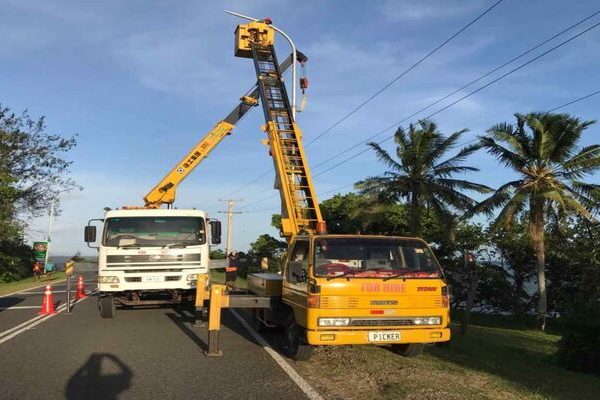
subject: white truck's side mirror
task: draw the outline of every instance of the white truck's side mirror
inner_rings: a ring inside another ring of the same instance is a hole
[[[221,222],[217,220],[212,220],[210,221],[211,233],[211,244],[216,245],[220,244],[221,242]]]
[[[88,243],[92,243],[96,241],[96,226],[89,225],[84,227],[84,241]]]

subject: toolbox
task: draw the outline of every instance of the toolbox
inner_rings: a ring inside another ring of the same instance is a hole
[[[247,275],[247,286],[249,291],[257,295],[266,296],[281,296],[282,292],[282,275],[271,273],[253,273]]]

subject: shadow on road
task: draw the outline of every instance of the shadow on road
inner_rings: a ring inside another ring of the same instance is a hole
[[[118,358],[112,354],[104,353],[93,353],[87,361],[69,380],[65,389],[65,398],[69,400],[82,399],[93,399],[114,400],[118,399],[119,394],[127,390],[130,386],[133,375],[133,372]]]
[[[194,320],[194,319],[185,315],[175,308],[175,313],[170,312],[166,314],[169,319],[187,336],[198,346],[201,350],[206,351],[208,350],[208,344],[203,341],[194,330],[190,327]],[[204,328],[199,329],[206,329],[206,327],[202,327]]]
[[[5,311],[6,308],[9,308],[14,306],[24,301],[25,300],[24,298],[16,297],[8,297],[0,299],[0,312]]]

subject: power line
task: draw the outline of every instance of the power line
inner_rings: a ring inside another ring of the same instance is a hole
[[[323,161],[320,162],[313,167],[315,169],[329,162],[369,141],[417,115],[424,111],[469,87],[494,73],[528,54],[583,23],[593,17],[599,14],[600,10],[599,10],[575,23],[567,28],[532,47],[515,57],[475,79],[424,107],[416,111],[392,125],[379,131],[358,143],[345,149]]]
[[[415,68],[434,54],[487,14],[505,0],[498,0],[492,5],[474,19],[460,29],[435,48],[422,57],[407,69],[393,79],[372,95],[333,124],[326,129],[305,145],[305,147],[308,147],[318,140],[359,110],[378,96]],[[238,192],[256,182],[262,178],[270,172],[270,170],[265,172],[240,188],[229,194],[232,195]]]
[[[534,62],[544,56],[554,51],[575,39],[579,37],[600,25],[600,22],[599,22],[553,47],[537,56],[533,58],[486,84],[467,94],[423,118],[427,119],[444,111],[462,101],[486,88],[517,71]],[[313,176],[315,177],[319,176],[367,152],[370,148],[367,148],[339,162]],[[381,144],[393,138],[394,134],[384,139],[376,144]],[[400,124],[403,121],[399,121],[384,130],[388,130]],[[363,143],[361,141],[357,146]]]
[[[459,35],[500,4],[504,0],[499,0],[482,13],[443,42],[413,64],[407,69],[397,76],[367,99],[360,104],[335,123],[311,140],[306,146],[306,148],[325,135],[338,125],[362,108],[371,101],[382,93],[428,58],[441,49],[447,44]]]
[[[315,169],[336,158],[356,148],[370,140],[397,126],[419,113],[444,100],[452,95],[477,82],[516,60],[521,58],[536,49],[600,13],[600,11],[595,12],[567,28],[545,40],[539,44],[529,49],[505,63],[458,89],[403,119],[391,125],[362,141],[348,148],[313,167]],[[428,115],[423,119],[426,119],[438,114],[459,103],[519,70],[545,56],[600,25],[600,23],[596,23],[590,27],[569,38],[549,49],[537,56],[523,63],[495,79]],[[351,156],[314,175],[316,177],[321,175],[350,161],[367,152],[370,148],[367,148]],[[250,204],[256,204],[265,200],[273,196],[268,196]],[[377,143],[381,144],[393,138],[393,135]],[[584,98],[592,96],[598,93],[594,93]]]
[[[552,112],[565,107],[592,97],[596,95],[600,94],[600,90],[591,93],[572,100],[548,110],[548,112]],[[322,193],[323,196],[330,193],[337,192],[343,189],[354,186],[354,182]],[[457,145],[457,147],[463,147],[469,144],[479,141],[479,138],[475,138],[462,143]],[[263,209],[247,211],[245,213],[261,212],[273,209],[271,208],[265,208]],[[277,194],[271,194],[271,195],[259,201],[252,203],[253,204],[266,200],[275,196]],[[361,152],[351,158],[353,158],[365,152]],[[391,138],[387,138],[384,140],[388,140]],[[370,150],[367,147],[366,151]]]
[[[561,105],[549,110],[548,112],[552,112],[557,110],[568,106],[583,100],[587,99],[596,95],[600,94],[600,90],[594,92],[584,96],[571,101]]]

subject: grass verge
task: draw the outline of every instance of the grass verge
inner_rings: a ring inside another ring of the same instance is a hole
[[[214,269],[210,271],[211,282],[223,284],[225,283],[225,272],[219,271]],[[241,288],[247,288],[247,283],[246,279],[241,277],[237,277],[236,283],[236,287]]]
[[[553,358],[559,336],[532,331],[495,327],[473,326],[465,336],[455,333],[449,346],[430,346],[421,357],[409,359],[398,356],[384,347],[364,346],[320,347],[310,361],[294,365],[327,399],[439,399],[524,399],[529,400],[552,399],[578,399],[597,398],[600,393],[600,377],[578,373],[561,368],[554,363]]]
[[[49,283],[51,284],[56,281],[64,279],[66,277],[64,272],[53,272],[51,280],[46,280],[43,276],[41,280],[34,280],[34,277],[27,278],[17,281],[6,283],[0,283],[0,296],[11,293],[31,288]]]

